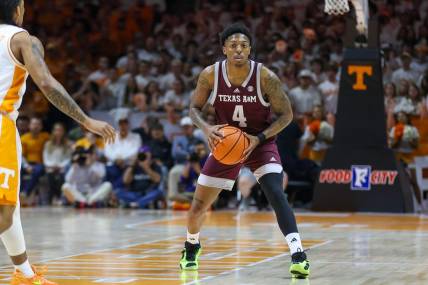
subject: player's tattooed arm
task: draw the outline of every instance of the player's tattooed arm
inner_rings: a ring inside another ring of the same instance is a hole
[[[39,40],[25,32],[20,32],[13,36],[10,46],[13,54],[20,62],[24,64],[24,67],[31,76],[36,84],[51,103],[61,111],[72,118],[76,121],[81,124],[88,130],[103,137],[106,143],[110,143],[114,142],[116,135],[114,128],[105,122],[93,119],[87,116],[74,101],[65,89],[51,74],[44,60],[44,55],[43,46]]]
[[[263,133],[268,138],[276,135],[288,125],[293,119],[293,115],[290,101],[288,97],[285,93],[282,87],[282,83],[276,74],[267,68],[263,67],[261,75],[261,79],[262,91],[265,95],[270,103],[272,111],[276,114],[277,118]]]
[[[36,84],[51,103],[61,111],[69,116],[79,123],[85,125],[88,119],[88,118],[85,114],[72,98],[62,85],[52,76],[44,60],[44,53],[43,46],[36,37],[30,36],[26,33],[20,33],[15,35],[13,39],[15,44],[19,46],[22,57],[22,62]]]
[[[190,110],[189,114],[194,124],[198,127],[203,130],[208,126],[203,117],[203,109],[207,102],[211,92],[213,88],[214,74],[214,69],[212,65],[206,68],[200,73],[195,91],[192,95],[190,106]]]
[[[220,140],[223,138],[222,133],[218,130],[226,125],[216,125],[212,126],[207,123],[204,118],[203,114],[203,110],[207,103],[212,90],[214,85],[214,66],[212,65],[204,69],[199,76],[196,88],[192,96],[189,113],[193,123],[203,131],[207,139],[209,147],[212,151],[214,148],[216,140]]]

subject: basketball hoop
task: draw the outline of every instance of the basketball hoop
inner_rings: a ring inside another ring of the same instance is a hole
[[[367,36],[368,28],[368,19],[369,15],[368,4],[368,0],[350,0],[352,3],[355,9],[357,21],[357,24],[356,28],[359,33],[363,35]],[[348,0],[325,0],[325,5],[324,12],[330,15],[343,15],[349,12],[350,10],[349,4]]]
[[[343,15],[349,12],[350,8],[349,7],[348,0],[326,0],[325,3],[325,5],[324,12],[330,15]]]

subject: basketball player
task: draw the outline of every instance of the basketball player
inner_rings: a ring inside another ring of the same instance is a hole
[[[20,138],[16,126],[16,121],[18,113],[26,87],[26,79],[29,74],[48,100],[61,111],[68,115],[89,130],[102,136],[108,144],[113,141],[115,136],[115,131],[111,126],[104,122],[94,120],[85,115],[59,82],[53,78],[43,58],[44,50],[39,40],[35,37],[29,35],[27,31],[21,28],[24,14],[24,0],[0,0],[0,237],[15,267],[15,272],[10,284],[17,285],[48,285],[57,284],[44,279],[43,274],[30,265],[27,256],[23,232],[20,219],[19,189],[20,185],[21,148]]]
[[[283,170],[274,137],[292,121],[292,111],[289,100],[282,88],[282,84],[276,75],[260,63],[255,62],[249,59],[251,48],[252,38],[247,28],[240,24],[233,24],[225,29],[220,36],[223,52],[227,59],[205,68],[200,75],[190,106],[190,115],[193,121],[204,133],[208,140],[210,148],[214,148],[215,142],[222,139],[220,128],[227,124],[239,128],[245,132],[251,144],[244,152],[241,163],[234,165],[225,165],[217,162],[212,155],[207,160],[199,177],[191,208],[188,214],[188,231],[180,265],[183,270],[198,270],[198,258],[201,252],[201,245],[199,241],[199,234],[206,212],[218,196],[222,189],[231,190],[242,166],[247,166],[253,171],[267,198],[275,211],[279,226],[290,248],[292,262],[290,271],[293,276],[301,278],[309,276],[309,263],[303,250],[294,215],[283,192]],[[215,110],[218,125],[209,125],[202,117],[202,109],[206,103],[211,104]],[[272,120],[272,113],[276,114],[276,119]]]

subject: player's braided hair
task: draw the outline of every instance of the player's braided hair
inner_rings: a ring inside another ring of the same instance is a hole
[[[7,24],[15,25],[16,24],[13,19],[14,13],[16,9],[20,4],[21,0],[0,0],[0,23]]]
[[[251,46],[253,41],[252,36],[249,30],[243,23],[239,22],[232,24],[224,29],[220,34],[220,42],[223,47],[226,41],[231,35],[239,33],[245,35],[249,39],[250,43]]]

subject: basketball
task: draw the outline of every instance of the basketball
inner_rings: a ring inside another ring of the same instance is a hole
[[[243,156],[243,151],[247,148],[249,144],[249,140],[240,129],[231,126],[227,126],[220,129],[223,135],[223,139],[216,143],[213,153],[214,158],[223,164],[229,165],[233,165],[239,163]]]

